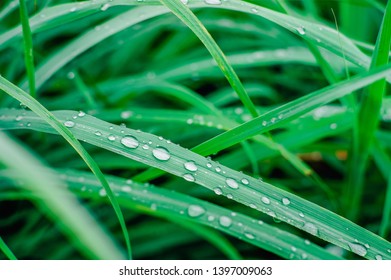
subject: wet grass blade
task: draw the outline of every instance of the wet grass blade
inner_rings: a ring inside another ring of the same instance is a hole
[[[75,124],[71,129],[74,135],[91,144],[133,159],[148,165],[158,168],[189,181],[193,182],[227,197],[289,224],[317,237],[332,243],[368,259],[374,259],[379,255],[384,259],[391,259],[391,253],[386,249],[391,247],[389,242],[340,216],[317,205],[265,182],[243,174],[174,144],[154,135],[115,125],[99,120],[88,115],[74,120]],[[33,113],[26,113],[21,120],[15,120],[21,111],[1,109],[3,116],[2,129],[31,129],[51,133],[56,133],[47,123]],[[64,111],[54,112],[57,118],[63,121],[71,119],[78,112]],[[198,173],[186,169],[186,162],[194,162]]]
[[[50,169],[46,167],[27,151],[2,132],[0,132],[0,138],[2,145],[0,145],[0,162],[9,168],[7,174],[20,174],[19,178],[23,187],[35,194],[38,199],[36,204],[42,212],[54,221],[62,221],[58,224],[62,230],[73,242],[82,254],[89,258],[96,259],[120,259],[124,257],[118,247],[97,222],[79,203],[74,196],[66,189],[57,175],[53,175]]]
[[[129,256],[131,259],[131,248],[127,228],[120,208],[105,178],[98,165],[66,126],[62,123],[58,121],[58,119],[37,101],[22,90],[7,80],[0,76],[0,89],[2,90],[23,104],[28,107],[43,119],[61,135],[75,150],[78,153],[102,184],[102,185],[106,190],[118,219],[122,229]]]

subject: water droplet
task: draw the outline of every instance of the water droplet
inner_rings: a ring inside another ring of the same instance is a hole
[[[94,134],[97,136],[102,136],[102,133],[100,131],[96,131]]]
[[[299,216],[303,218],[306,216],[301,212],[299,212]]]
[[[284,198],[283,197],[282,202],[284,205],[289,205],[291,203],[289,199],[288,198]]]
[[[110,4],[107,3],[103,5],[100,10],[103,11],[105,11],[110,8]]]
[[[302,228],[305,231],[313,235],[317,235],[318,233],[318,229],[313,223],[307,222],[306,222]]]
[[[235,179],[231,178],[227,178],[226,180],[226,184],[231,188],[234,189],[238,189],[239,186],[237,181]]]
[[[108,140],[111,141],[113,141],[117,138],[115,136],[111,134],[111,135],[108,136]]]
[[[252,234],[248,232],[245,232],[244,235],[245,237],[251,240],[255,238],[256,237]]]
[[[377,260],[382,260],[383,259],[381,255],[376,255],[375,258]]]
[[[121,118],[123,119],[127,119],[134,114],[132,113],[134,112],[128,111],[124,111],[122,112],[121,113]]]
[[[149,146],[146,144],[145,144],[141,147],[145,150],[149,149]]]
[[[261,198],[261,200],[263,203],[268,205],[269,203],[270,205],[270,199],[264,196]]]
[[[206,4],[213,5],[220,5],[221,4],[221,0],[204,0]]]
[[[304,27],[299,27],[296,29],[299,34],[301,35],[305,35],[306,32]]]
[[[249,183],[249,181],[248,180],[244,178],[244,179],[241,180],[241,181],[244,185],[248,185]]]
[[[133,189],[129,186],[124,186],[120,189],[124,192],[126,192],[130,193],[132,190]]]
[[[262,126],[266,126],[267,125],[267,121],[263,121],[262,124]]]
[[[226,227],[230,227],[232,224],[232,219],[226,216],[222,216],[219,218],[219,222],[221,226]]]
[[[208,217],[208,221],[211,222],[215,220],[215,217],[211,215],[209,216]]]
[[[23,116],[18,116],[14,119],[17,121],[21,121],[23,118]],[[65,124],[65,123],[64,122],[64,124]]]
[[[182,3],[186,5],[188,4],[188,0],[181,0]]]
[[[233,199],[233,195],[231,194],[227,194],[227,198],[229,199]]]
[[[135,137],[128,135],[122,138],[120,142],[121,142],[121,144],[129,148],[134,149],[138,147],[139,146],[139,142]]]
[[[75,123],[72,121],[68,121],[64,122],[64,125],[69,128],[71,128],[75,126]]]
[[[337,128],[337,124],[336,123],[332,123],[331,125],[330,123],[330,129],[334,130],[335,129]]]
[[[258,10],[255,8],[251,8],[251,12],[256,13],[258,13]]]
[[[187,171],[193,171],[191,172],[197,171],[198,168],[197,167],[194,161],[189,161],[185,163],[184,164],[185,169],[189,170]]]
[[[304,242],[306,245],[310,245],[311,243],[309,240],[305,239]]]
[[[222,188],[214,188],[214,190],[212,191],[214,191],[216,195],[221,195],[223,193],[221,189]]]
[[[212,165],[211,163],[207,163],[206,165],[209,169],[210,167],[211,169]]]
[[[167,149],[162,147],[158,147],[154,149],[153,149],[152,153],[155,158],[162,161],[166,161],[170,159],[171,156]]]
[[[71,7],[69,11],[72,12],[74,12],[78,9],[76,7],[72,7],[72,9]]]
[[[249,205],[252,209],[256,209],[257,207],[255,204],[251,203]]]
[[[298,251],[297,250],[297,248],[293,246],[292,245],[291,250],[294,252]]]
[[[79,118],[80,117],[83,117],[87,114],[85,112],[81,111],[78,113]]]
[[[198,217],[204,214],[205,213],[205,209],[198,205],[190,205],[188,209],[188,215],[193,218]]]
[[[220,167],[216,167],[215,170],[217,172],[221,172],[221,168]]]
[[[277,217],[276,216],[275,212],[271,211],[268,211],[266,214],[272,217],[273,219]]]
[[[183,177],[186,181],[193,182],[195,181],[195,179],[193,175],[189,174],[184,174]]]
[[[106,196],[106,190],[102,188],[102,189],[99,190],[99,195],[102,197]]]
[[[350,243],[349,241],[348,245],[352,252],[357,254],[361,256],[365,256],[367,253],[367,249],[362,244],[358,243]]]

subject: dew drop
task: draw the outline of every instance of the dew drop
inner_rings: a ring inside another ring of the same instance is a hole
[[[211,222],[215,220],[215,217],[211,215],[209,216],[208,217],[208,221]]]
[[[294,252],[298,251],[297,250],[297,248],[293,246],[292,245],[291,250]]]
[[[248,185],[249,183],[249,181],[248,180],[244,178],[244,179],[241,180],[241,181],[244,185]]]
[[[216,167],[215,170],[217,172],[221,172],[221,168],[220,167]]]
[[[305,239],[304,242],[306,245],[310,245],[312,243],[307,239]]]
[[[299,216],[303,218],[306,216],[301,212],[299,212]]]
[[[194,161],[189,161],[185,163],[184,162],[184,166],[186,170],[194,172],[197,171],[198,168],[197,167]]]
[[[97,136],[102,136],[102,133],[100,131],[96,131],[94,134]]]
[[[72,9],[71,7],[69,11],[72,12],[74,12],[78,9],[76,7],[72,7]]]
[[[205,209],[198,205],[190,205],[188,209],[188,215],[193,218],[198,217],[204,214],[205,213]]]
[[[186,181],[193,182],[195,181],[195,179],[193,175],[189,174],[184,174],[183,177]]]
[[[256,237],[252,234],[248,232],[245,232],[244,235],[245,237],[251,240],[255,238]]]
[[[381,255],[376,255],[375,258],[377,260],[382,260],[383,259]]]
[[[336,123],[332,123],[331,125],[330,123],[330,129],[335,130],[337,128],[337,124]]]
[[[299,34],[301,35],[305,35],[306,32],[304,27],[299,27],[296,29]]]
[[[209,169],[210,167],[211,169],[212,165],[211,163],[207,163],[206,165]]]
[[[283,205],[289,205],[291,203],[289,199],[287,198],[283,198],[282,201]]]
[[[318,228],[312,223],[309,222],[305,223],[303,227],[301,228],[305,231],[313,235],[317,235],[318,233]]]
[[[258,10],[256,8],[252,8],[251,11],[254,13],[258,13]]]
[[[99,190],[99,195],[102,197],[106,196],[106,190],[102,188],[102,189]]]
[[[68,121],[64,122],[64,125],[69,128],[71,128],[75,126],[75,123],[71,121]]]
[[[233,195],[231,194],[227,194],[227,198],[229,199],[233,199]]]
[[[222,188],[214,188],[213,190],[216,195],[221,195],[223,193],[221,189]]]
[[[78,113],[79,118],[80,117],[83,117],[87,114],[85,112],[81,111]]]
[[[205,0],[205,3],[211,5],[220,5],[221,4],[221,0]]]
[[[100,10],[103,11],[105,11],[110,8],[110,4],[107,3],[103,5]]]
[[[139,142],[135,137],[128,135],[122,138],[120,142],[121,142],[121,144],[129,148],[134,149],[138,147],[139,146]]]
[[[171,156],[167,149],[166,149],[162,147],[158,147],[154,149],[153,149],[152,153],[155,158],[162,161],[166,161],[170,159]]]
[[[188,0],[181,0],[182,3],[186,5],[188,4]]]
[[[250,208],[255,209],[257,209],[257,206],[255,204],[251,203],[249,204]]]
[[[219,222],[221,226],[226,227],[230,227],[232,224],[232,219],[226,216],[222,216],[219,218]]]
[[[239,186],[237,181],[235,179],[231,178],[227,178],[226,180],[226,184],[231,188],[234,189],[238,189]]]
[[[115,136],[111,134],[111,135],[108,136],[108,140],[111,141],[113,141],[117,138]]]
[[[146,144],[145,144],[141,147],[145,150],[149,149],[149,146]]]
[[[264,197],[261,198],[261,200],[263,203],[268,205],[269,203],[270,205],[270,199],[264,196]]]
[[[124,186],[120,189],[124,192],[126,192],[130,193],[132,190],[133,189],[129,186]]]
[[[127,119],[134,114],[130,111],[124,111],[122,112],[121,113],[121,118],[123,119]]]
[[[353,243],[349,242],[348,245],[352,252],[357,254],[361,256],[365,256],[367,253],[367,249],[362,244],[358,243]]]
[[[17,121],[21,121],[23,118],[23,116],[18,116],[14,119]],[[65,122],[64,124],[66,125]]]

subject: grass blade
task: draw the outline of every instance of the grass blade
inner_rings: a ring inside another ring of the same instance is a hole
[[[0,249],[5,255],[8,259],[13,260],[17,260],[16,256],[14,254],[9,248],[6,243],[5,243],[1,237],[0,238]]]
[[[24,188],[32,191],[39,199],[36,204],[48,217],[54,221],[60,220],[59,226],[63,229],[63,231],[73,242],[78,248],[81,254],[87,255],[87,257],[95,259],[118,259],[124,257],[113,242],[92,217],[79,203],[71,193],[66,189],[57,176],[50,173],[50,169],[44,166],[34,157],[27,151],[13,141],[2,132],[0,132],[0,138],[2,145],[0,145],[0,161],[9,168],[7,174],[20,174],[20,179],[23,183]]]
[[[349,178],[349,182],[347,186],[346,195],[349,198],[347,206],[348,211],[347,214],[350,219],[356,220],[360,211],[360,207],[361,203],[366,167],[370,151],[374,136],[379,124],[379,115],[385,91],[386,81],[384,78],[369,86],[362,99],[358,113],[357,120],[356,133],[353,146],[353,155],[351,160],[352,168]],[[391,2],[388,2],[381,27],[378,36],[370,68],[372,69],[387,64],[389,60],[389,54],[391,43]]]
[[[391,259],[391,253],[387,251],[391,244],[378,236],[343,218],[319,206],[267,183],[243,174],[201,156],[154,135],[110,124],[87,115],[76,119],[72,131],[75,136],[87,142],[154,167],[164,170],[170,173],[215,191],[219,193],[245,205],[250,206],[273,217],[292,225],[302,230],[357,254],[368,259],[375,259],[377,255],[381,255],[383,259]],[[53,129],[33,113],[26,113],[21,120],[15,122],[15,117],[19,114],[18,110],[0,110],[4,117],[2,122],[3,128],[19,129],[24,128],[51,133],[56,133]],[[78,113],[66,111],[55,112],[55,116],[63,122]],[[197,168],[197,174],[190,174],[184,167],[187,161],[195,161]],[[146,150],[140,143],[151,143]],[[215,171],[216,167],[220,168]],[[98,135],[94,134],[98,131]]]
[[[94,174],[95,174],[106,190],[118,219],[121,226],[127,247],[129,256],[131,259],[131,248],[128,233],[121,210],[103,174],[96,163],[68,128],[64,124],[60,122],[44,107],[36,100],[19,88],[2,77],[0,75],[0,89],[19,101],[40,116],[52,126],[60,135],[64,137],[68,142],[83,159]]]
[[[32,97],[36,97],[35,86],[35,75],[34,58],[34,54],[33,56],[34,51],[31,31],[30,28],[28,12],[25,0],[20,0],[20,17],[22,25],[23,33],[24,48],[25,62],[27,73],[29,85],[29,92]]]

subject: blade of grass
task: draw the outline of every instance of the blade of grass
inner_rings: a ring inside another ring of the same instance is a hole
[[[391,247],[389,242],[340,216],[295,195],[262,181],[243,174],[197,154],[154,135],[115,125],[99,120],[88,115],[74,119],[75,124],[72,128],[73,134],[87,142],[154,167],[164,170],[172,174],[193,182],[266,214],[296,227],[308,233],[369,259],[375,259],[379,254],[384,259],[391,259],[391,252],[386,250]],[[15,110],[8,110],[2,109],[3,120],[0,124],[5,129],[31,129],[51,133],[57,133],[47,123],[33,113],[26,113],[22,119],[15,120],[21,111]],[[54,113],[57,118],[64,121],[72,119],[78,112],[66,111],[59,111]],[[185,167],[185,162],[194,161],[197,167],[197,173],[189,172]],[[149,143],[148,149],[139,143]]]
[[[378,67],[368,72],[356,76],[349,80],[338,83],[324,88],[285,104],[262,115],[233,129],[219,135],[203,143],[192,149],[195,152],[204,155],[212,154],[222,150],[250,137],[262,133],[266,132],[279,127],[284,124],[320,106],[333,101],[346,95],[351,92],[366,86],[380,79],[385,77],[391,73],[391,65],[387,65],[382,67]]]
[[[34,51],[31,31],[30,28],[28,12],[25,0],[20,0],[20,17],[23,31],[24,51],[25,64],[27,72],[29,87],[29,92],[32,97],[36,97],[35,80],[34,54]]]
[[[40,199],[36,204],[48,217],[55,221],[61,220],[59,224],[62,228],[64,232],[75,244],[78,248],[80,252],[90,258],[107,259],[118,259],[123,257],[117,246],[108,236],[101,227],[83,207],[79,203],[76,199],[63,185],[56,175],[51,174],[49,169],[42,164],[25,149],[13,141],[2,132],[0,132],[0,138],[2,145],[0,145],[0,161],[13,172],[6,172],[9,174],[15,173],[20,175],[24,188],[33,192]]]
[[[0,236],[0,249],[5,255],[8,259],[13,260],[17,260],[16,256],[14,254],[3,240]]]
[[[248,95],[236,73],[220,48],[206,29],[196,16],[192,12],[185,4],[178,0],[173,1],[171,0],[160,0],[165,6],[193,31],[194,34],[198,37],[208,50],[216,62],[219,67],[226,77],[231,86],[237,93],[244,106],[248,109],[250,113],[253,117],[257,117],[258,113],[252,101]]]
[[[19,101],[40,116],[58,132],[75,150],[78,153],[102,184],[102,185],[106,190],[109,198],[122,229],[129,256],[131,259],[131,248],[128,233],[122,212],[115,197],[114,196],[105,178],[98,165],[66,126],[55,118],[52,113],[51,113],[35,99],[30,96],[22,90],[7,80],[0,76],[0,89]]]
[[[346,197],[349,197],[348,203],[346,207],[348,217],[353,220],[357,219],[361,209],[360,208],[365,178],[366,167],[371,147],[379,122],[379,116],[385,90],[386,86],[386,80],[382,79],[370,85],[364,94],[361,101],[356,122],[356,134],[354,138],[353,149],[351,161],[352,166],[349,174],[349,178],[346,191]],[[387,64],[389,60],[389,54],[391,43],[391,2],[388,2],[378,36],[370,67],[372,69]]]

